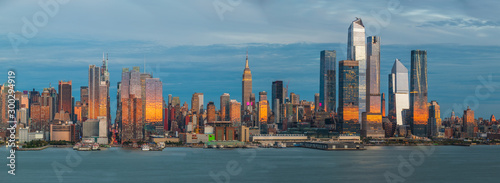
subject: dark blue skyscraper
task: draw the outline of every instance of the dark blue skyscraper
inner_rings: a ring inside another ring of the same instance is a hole
[[[319,91],[320,89],[319,102],[319,111],[335,112],[336,104],[336,51],[334,50],[331,51],[327,50],[323,50],[320,54],[320,86]]]
[[[428,90],[427,77],[427,55],[425,50],[411,50],[411,67],[410,90],[410,117],[412,134],[417,136],[424,137],[428,137],[427,131],[428,119],[429,115],[427,95]]]

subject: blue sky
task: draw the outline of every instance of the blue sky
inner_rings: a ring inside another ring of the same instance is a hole
[[[410,50],[415,49],[424,49],[428,51],[429,100],[437,100],[441,106],[442,116],[447,116],[452,107],[459,115],[470,104],[476,111],[476,116],[489,118],[491,114],[499,115],[500,90],[499,59],[500,44],[496,33],[500,31],[500,17],[496,9],[500,4],[495,1],[448,1],[444,2],[424,1],[364,1],[359,2],[345,1],[228,1],[224,0],[204,1],[155,1],[149,2],[123,1],[69,1],[55,9],[51,6],[52,14],[47,14],[39,3],[44,1],[0,1],[0,53],[1,73],[13,67],[18,73],[17,90],[41,89],[51,84],[55,86],[58,80],[73,80],[73,96],[79,99],[79,87],[87,85],[87,70],[89,64],[101,65],[102,52],[108,52],[111,81],[112,116],[116,102],[116,84],[120,79],[120,72],[123,67],[142,66],[145,58],[147,72],[153,72],[154,77],[160,77],[164,84],[164,95],[180,96],[182,102],[189,101],[194,92],[205,92],[205,102],[214,101],[217,106],[221,93],[230,93],[232,98],[241,101],[241,79],[247,46],[253,78],[253,92],[266,91],[270,94],[272,81],[279,79],[289,83],[289,90],[300,95],[301,99],[312,100],[319,87],[319,51],[327,49],[337,51],[337,61],[345,59],[346,55],[347,28],[354,17],[360,17],[367,28],[366,36],[377,35],[381,37],[381,85],[382,92],[387,93],[387,78],[395,58],[399,58],[405,66],[410,67]],[[24,19],[33,24],[33,17],[37,18],[36,31],[23,35]],[[16,35],[25,41],[14,48],[11,43],[12,35]],[[43,12],[48,16],[44,23]]]

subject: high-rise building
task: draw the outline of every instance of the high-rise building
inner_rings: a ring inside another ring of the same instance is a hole
[[[230,100],[230,95],[228,93],[224,93],[224,94],[220,96],[220,105],[221,121],[229,121],[229,114],[230,108],[229,104]]]
[[[140,67],[134,67],[130,72],[128,68],[123,68],[122,73],[122,78],[120,86],[121,112],[121,138],[122,143],[130,141],[139,141],[144,139],[143,130],[144,124],[144,120],[142,119],[143,113],[141,93],[140,86]]]
[[[145,119],[146,123],[150,124],[153,123],[158,123],[162,122],[163,118],[163,96],[162,83],[159,78],[146,78],[145,81],[145,108],[144,106]]]
[[[80,94],[81,110],[81,116],[79,118],[83,121],[85,121],[88,117],[88,113],[89,107],[88,109],[89,101],[89,90],[88,86],[81,86],[80,90]]]
[[[429,123],[428,127],[429,127],[428,133],[429,133],[431,137],[438,136],[439,131],[441,128],[440,108],[440,107],[437,101],[431,101],[429,107]]]
[[[82,122],[82,105],[81,101],[76,101],[76,103],[74,107],[74,115],[76,116],[76,120],[79,122]]]
[[[385,93],[382,93],[381,96],[381,106],[382,104],[381,108],[382,112],[382,117],[386,117],[386,104]]]
[[[376,36],[371,36],[367,38],[367,52],[366,61],[367,65],[366,72],[366,111],[363,115],[362,126],[362,130],[365,136],[375,138],[385,138],[385,132],[382,123],[381,101],[380,86],[380,37]]]
[[[143,119],[145,119],[147,123],[146,115],[147,112],[146,107],[146,79],[148,78],[152,78],[151,74],[147,73],[141,73],[140,75],[141,89],[141,93],[142,105],[144,113],[143,114]]]
[[[294,104],[298,105],[300,101],[300,96],[296,94],[293,92],[291,92],[290,95],[290,103],[293,104]]]
[[[279,109],[284,102],[285,97],[283,85],[283,81],[278,80],[272,82],[272,109],[276,117],[277,113],[276,112],[277,106]],[[279,100],[276,100],[277,99]]]
[[[252,106],[254,104],[252,104],[250,99],[252,92],[252,77],[251,72],[249,67],[248,58],[248,51],[247,51],[245,67],[242,77],[242,100],[243,104],[242,106],[242,110],[246,110],[248,106]]]
[[[467,110],[464,110],[463,117],[463,132],[467,134],[465,135],[468,137],[474,137],[474,129],[475,125],[474,116],[474,111],[469,108],[469,106],[468,105]]]
[[[72,113],[72,92],[71,90],[72,86],[72,82],[71,80],[67,82],[61,81],[59,81],[59,95],[58,93],[59,100],[58,98],[59,106],[58,111],[64,111],[70,114]]]
[[[359,119],[359,108],[358,104],[359,100],[358,79],[359,70],[358,61],[344,60],[339,62],[339,110],[338,108],[340,122],[338,128],[339,132],[343,134],[347,134],[352,135],[358,134],[360,126]]]
[[[233,124],[242,122],[241,121],[241,104],[235,100],[233,99],[234,100],[230,100],[230,110],[229,112],[230,120]]]
[[[268,101],[266,100],[260,100],[259,103],[258,114],[259,118],[258,118],[260,123],[267,123],[268,117],[268,107],[269,109]]]
[[[214,102],[210,101],[207,105],[207,122],[210,123],[215,122],[216,120],[216,116],[215,111],[216,111]]]
[[[97,119],[97,116],[99,116],[99,88],[101,79],[100,68],[95,66],[96,65],[90,65],[89,68],[89,74],[88,95],[88,119]]]
[[[428,137],[427,131],[428,121],[429,115],[427,95],[428,90],[427,77],[427,55],[425,50],[411,50],[411,67],[410,90],[410,115],[412,134],[417,136],[424,137]]]
[[[336,50],[329,51],[331,50],[323,50],[320,54],[320,85],[319,102],[317,110],[321,111],[332,112],[336,111]]]
[[[43,110],[49,110],[44,112],[48,112],[47,121],[51,121],[54,119],[53,112],[53,107],[55,104],[53,103],[54,101],[50,93],[49,88],[44,88],[44,89],[41,96],[41,105],[43,108]]]
[[[389,94],[388,99],[388,104],[389,108],[388,117],[391,122],[395,122],[398,125],[408,125],[408,123],[405,119],[405,115],[403,115],[403,111],[410,108],[409,97],[408,71],[408,70],[397,58],[394,63],[392,68],[391,73],[388,78],[389,78],[388,90]]]
[[[319,110],[320,99],[320,95],[319,93],[315,93],[314,98],[314,107],[315,111],[319,111],[320,109]]]
[[[191,109],[193,113],[199,114],[203,113],[203,93],[195,93],[192,95],[191,108]]]
[[[101,81],[99,87],[99,95],[98,99],[99,103],[99,112],[98,116],[107,117],[108,111],[108,96],[109,92],[108,90],[109,88],[106,81]]]
[[[266,91],[263,91],[259,92],[259,101],[267,100],[267,92]]]
[[[362,113],[366,111],[366,70],[367,66],[366,59],[365,31],[365,28],[360,18],[356,18],[351,24],[348,30],[348,34],[347,59],[348,60],[358,61],[359,67],[359,73],[358,77],[359,87],[359,116],[358,120],[361,121],[362,119]]]

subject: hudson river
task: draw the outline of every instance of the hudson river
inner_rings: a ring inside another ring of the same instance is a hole
[[[16,176],[6,173],[10,168],[6,166],[8,153],[5,147],[0,148],[0,155],[4,158],[4,163],[0,177],[1,183],[48,182],[52,183],[63,182],[82,183],[93,182],[129,182],[140,183],[163,182],[236,182],[240,183],[255,182],[287,182],[291,183],[314,182],[388,182],[386,177],[395,182],[498,182],[500,178],[500,146],[473,146],[469,147],[455,146],[398,146],[394,147],[370,147],[364,151],[328,151],[302,148],[264,149],[212,149],[190,148],[167,148],[162,151],[153,151],[147,152],[114,148],[96,152],[78,152],[68,148],[50,148],[40,151],[30,151],[16,152]]]

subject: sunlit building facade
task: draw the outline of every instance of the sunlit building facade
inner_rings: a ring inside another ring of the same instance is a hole
[[[336,50],[324,50],[320,52],[320,76],[319,101],[318,106],[320,111],[332,112],[336,112]]]
[[[216,111],[214,102],[210,101],[207,105],[207,122],[210,123],[216,121]]]
[[[408,71],[408,69],[398,60],[400,59],[396,59],[393,65],[391,72],[388,77],[389,78],[388,91],[389,94],[388,99],[388,117],[391,122],[395,122],[398,126],[404,125],[408,125],[408,123],[405,119],[405,115],[403,115],[403,110],[410,108],[409,97]]]
[[[466,135],[466,137],[474,137],[474,128],[476,125],[474,119],[474,111],[467,107],[467,110],[464,110],[463,117],[463,122],[462,127],[463,125],[463,131]]]
[[[252,85],[252,77],[251,72],[249,67],[248,56],[248,51],[247,53],[244,72],[242,76],[242,102],[243,102],[242,106],[242,110],[246,110],[248,106],[253,106],[252,101],[251,103]]]
[[[362,112],[366,112],[366,67],[367,69],[366,61],[365,28],[361,19],[357,17],[351,24],[348,30],[348,37],[347,44],[348,42],[347,51],[347,60],[358,61],[359,67],[359,73],[358,77],[359,91],[359,121],[363,120],[362,119]]]
[[[354,135],[358,133],[360,127],[359,118],[359,108],[358,104],[359,98],[358,81],[359,77],[358,75],[359,70],[358,61],[344,60],[339,62],[339,108],[338,110],[339,114],[340,126],[338,126],[338,130],[343,134]]]
[[[101,79],[100,68],[94,65],[90,65],[89,68],[89,73],[88,94],[88,119],[97,119],[97,116],[99,116],[99,88]]]
[[[229,111],[230,120],[233,124],[242,122],[241,121],[241,104],[235,100],[233,99],[234,100],[230,100],[230,113]]]
[[[364,136],[368,137],[377,138],[385,138],[385,132],[383,128],[382,121],[380,85],[380,37],[376,36],[371,36],[367,38],[367,53],[366,88],[366,111],[363,115],[362,125],[362,129]]]
[[[163,96],[162,83],[159,78],[146,78],[145,81],[145,109],[144,107],[145,119],[146,123],[158,123],[162,122],[163,118]]]
[[[259,122],[263,123],[267,123],[268,117],[268,111],[269,105],[267,100],[262,100],[260,101],[259,102],[259,106],[258,110]]]
[[[410,115],[412,134],[417,136],[424,137],[428,137],[427,131],[428,121],[429,115],[427,94],[428,90],[427,75],[427,55],[425,50],[411,50],[411,67],[410,90]]]
[[[191,111],[194,113],[199,114],[203,113],[203,109],[204,109],[203,105],[204,97],[203,93],[195,93],[192,95],[191,106]]]
[[[120,88],[121,112],[121,139],[122,143],[129,141],[139,141],[144,139],[143,130],[144,124],[142,116],[143,116],[141,92],[140,77],[140,72],[139,67],[133,67],[133,69],[124,68],[122,71],[122,78]]]
[[[441,128],[442,120],[440,117],[440,107],[437,101],[431,101],[429,104],[429,128],[428,133],[429,133],[431,137],[439,136],[444,137],[444,134],[440,134]]]
[[[72,82],[71,80],[67,82],[61,81],[59,81],[59,85],[58,90],[59,88],[58,101],[58,111],[60,111],[62,110],[71,114],[72,112]]]

